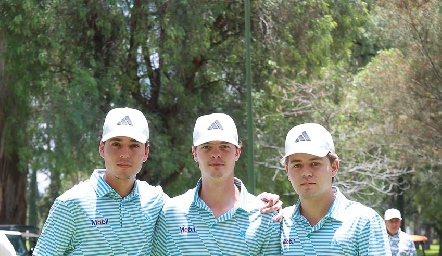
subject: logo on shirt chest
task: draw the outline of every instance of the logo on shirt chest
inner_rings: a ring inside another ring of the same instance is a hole
[[[183,227],[179,227],[179,232],[182,233],[196,233],[196,229],[195,226],[181,226]]]
[[[107,219],[103,219],[89,220],[91,221],[91,225],[93,226],[102,225],[107,225],[109,223],[109,219],[105,218]]]
[[[295,244],[295,241],[297,241],[293,238],[286,238],[282,240],[283,244]]]

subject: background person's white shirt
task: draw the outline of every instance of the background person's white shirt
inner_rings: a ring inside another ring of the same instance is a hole
[[[8,239],[5,234],[1,233],[0,234],[0,256],[15,256],[16,254],[15,250],[13,246]]]

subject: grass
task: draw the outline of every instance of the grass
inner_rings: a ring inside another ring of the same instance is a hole
[[[425,256],[437,256],[439,252],[439,245],[437,244],[432,244],[431,246],[430,244],[430,249],[425,249]],[[418,250],[417,248],[417,250],[418,256],[422,256],[424,255],[422,251],[422,247],[420,245]]]

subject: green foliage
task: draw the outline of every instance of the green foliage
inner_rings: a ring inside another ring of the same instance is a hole
[[[441,62],[440,53],[441,45],[440,30],[441,26],[440,1],[379,1],[373,16],[376,31],[384,46],[392,49],[382,51],[361,74],[358,84],[361,93],[366,96],[361,101],[378,120],[372,129],[374,134],[371,138],[378,138],[373,141],[382,145],[383,150],[390,159],[395,160],[394,166],[399,170],[413,169],[413,174],[403,178],[409,184],[397,190],[398,194],[389,198],[389,205],[394,206],[403,202],[405,212],[408,216],[415,215],[419,222],[414,223],[415,230],[419,230],[420,221],[435,228],[440,233],[441,220],[437,213],[441,206],[440,190],[441,178],[440,174],[441,158],[441,135],[442,125],[440,115],[442,90],[440,86],[441,82]]]
[[[360,182],[367,178],[353,163],[373,160],[368,153],[375,155],[382,146],[362,137],[371,126],[365,119],[376,117],[375,109],[368,103],[359,112],[356,108],[368,100],[382,104],[382,97],[373,97],[359,102],[359,94],[352,82],[354,69],[348,66],[348,62],[374,52],[373,29],[368,26],[367,3],[360,1],[252,1],[252,44],[253,104],[256,140],[253,145],[247,140],[244,75],[244,7],[242,2],[232,1],[72,1],[3,1],[1,27],[7,26],[8,50],[3,57],[7,60],[15,100],[7,103],[11,110],[7,149],[20,152],[22,163],[32,169],[50,174],[53,183],[40,204],[47,209],[55,197],[103,165],[97,151],[101,128],[106,112],[113,107],[130,106],[142,110],[148,118],[150,130],[150,151],[149,158],[138,177],[153,184],[160,184],[169,195],[177,195],[194,186],[200,173],[191,156],[193,124],[198,116],[212,112],[226,112],[235,119],[244,146],[243,155],[237,163],[236,175],[246,182],[247,150],[254,146],[258,164],[256,172],[258,193],[264,190],[285,196],[285,205],[295,203],[296,197],[279,161],[286,134],[291,127],[302,122],[313,121],[324,124],[337,137],[336,144],[344,163],[338,183],[350,178]],[[375,178],[372,186],[358,190],[371,196],[374,189],[382,186]],[[355,39],[363,41],[364,51],[356,52],[354,46]],[[346,169],[356,171],[347,174]]]

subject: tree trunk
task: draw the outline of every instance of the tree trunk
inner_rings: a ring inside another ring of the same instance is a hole
[[[417,214],[416,212],[413,216],[413,221],[414,225],[413,230],[413,234],[417,235],[421,235],[421,223],[420,216],[420,212],[419,210]]]
[[[37,201],[39,200],[39,194],[37,180],[37,171],[35,170],[30,170],[29,195],[28,200],[29,204],[28,205],[29,209],[28,220],[28,224],[32,226],[39,226],[39,213],[37,205]]]
[[[8,81],[6,73],[4,60],[0,58],[0,220],[0,224],[26,224],[27,202],[26,198],[27,184],[27,172],[19,172],[19,157],[18,153],[5,148],[5,132],[8,106],[6,105],[8,92]],[[0,28],[0,57],[3,56],[6,46],[6,40],[3,32]]]
[[[17,224],[26,225],[27,207],[26,193],[27,189],[27,172],[20,172],[18,166],[19,158],[17,153],[13,153],[10,158],[6,157],[3,153],[0,157],[0,204],[0,224]]]
[[[437,230],[438,238],[439,247],[439,251],[438,256],[442,256],[442,230]]]
[[[425,243],[425,244],[424,248],[428,250],[430,249],[430,245],[433,244],[434,234],[434,232],[433,225],[429,224],[425,224],[425,233],[424,233],[428,240]]]

